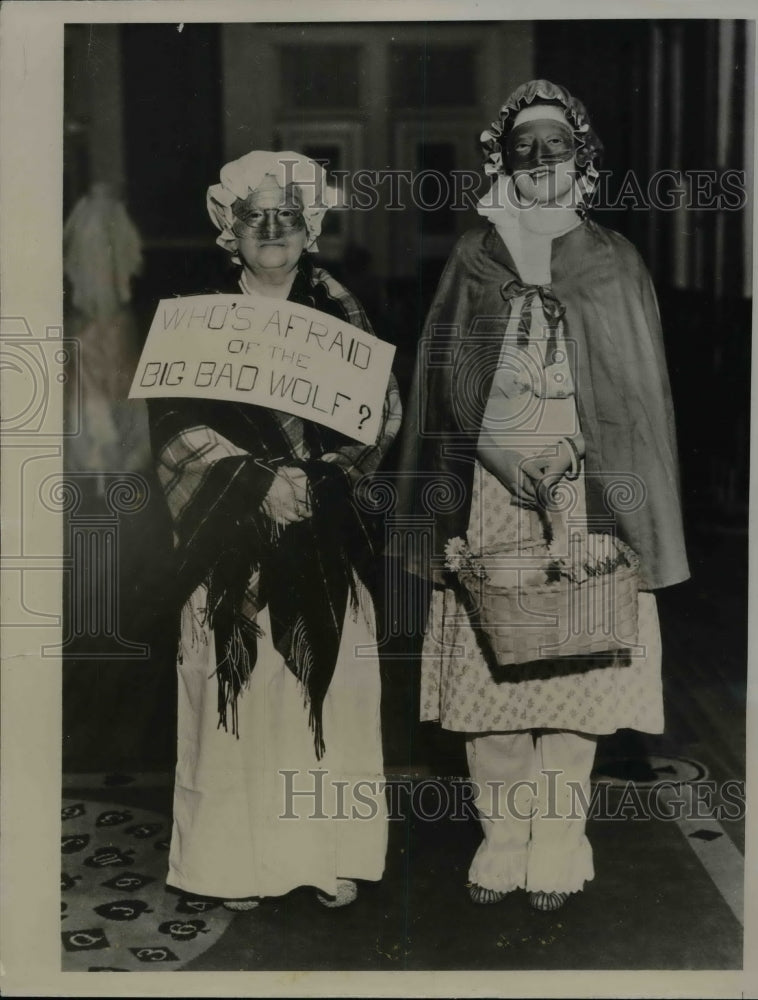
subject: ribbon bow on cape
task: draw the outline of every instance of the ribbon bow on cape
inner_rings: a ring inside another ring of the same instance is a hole
[[[560,323],[565,313],[565,308],[556,296],[549,285],[539,285],[525,284],[518,278],[512,278],[504,283],[500,289],[503,299],[512,307],[512,300],[520,296],[525,296],[519,315],[517,331],[517,345],[521,348],[528,348],[535,300],[539,300],[547,325],[548,334],[545,355],[546,366],[554,363],[557,349],[557,334]]]

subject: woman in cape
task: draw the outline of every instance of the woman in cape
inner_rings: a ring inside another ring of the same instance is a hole
[[[155,400],[150,405],[152,440],[160,478],[173,519],[177,565],[177,604],[181,609],[177,763],[168,883],[184,891],[222,898],[230,910],[252,909],[262,897],[279,896],[298,886],[314,886],[325,906],[349,904],[357,894],[356,879],[379,880],[383,873],[387,833],[380,726],[380,683],[372,592],[376,550],[372,528],[354,493],[358,481],[375,470],[398,430],[401,414],[396,384],[391,377],[376,441],[367,446],[311,421],[264,407],[203,399]],[[255,151],[227,164],[206,197],[209,213],[220,234],[217,240],[238,267],[228,286],[214,291],[260,295],[305,305],[372,333],[367,317],[351,294],[311,260],[331,196],[322,167],[298,154]]]
[[[410,567],[434,581],[422,658],[421,717],[463,734],[484,836],[469,869],[469,893],[475,903],[495,903],[517,888],[526,889],[535,910],[555,910],[595,875],[582,801],[587,801],[597,738],[623,727],[659,734],[663,728],[660,637],[654,591],[688,578],[682,528],[674,421],[659,318],[651,280],[636,250],[622,237],[586,217],[601,148],[583,105],[559,86],[538,79],[516,89],[482,139],[493,186],[477,206],[484,222],[461,237],[441,278],[422,339],[413,394],[407,410],[402,467],[408,488],[405,511],[433,521],[431,557]],[[472,624],[462,590],[444,566],[452,539],[464,539],[475,553],[509,545],[522,552],[539,540],[566,536],[566,525],[618,535],[640,557],[639,649],[591,660],[568,657],[502,666]],[[561,492],[571,497],[570,510],[552,511]]]

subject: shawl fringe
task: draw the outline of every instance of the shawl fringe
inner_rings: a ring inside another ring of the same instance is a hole
[[[208,590],[203,624],[213,630],[216,650],[219,726],[239,737],[238,699],[249,683],[257,658],[261,631],[254,618],[263,607],[268,607],[272,643],[302,687],[319,760],[325,751],[322,715],[323,702],[336,666],[347,607],[357,616],[363,591],[373,596],[380,522],[360,510],[354,500],[351,476],[372,471],[394,433],[369,448],[315,423],[245,403],[182,398],[149,400],[151,439],[174,522],[177,551],[177,608],[181,608],[200,586]],[[332,278],[306,260],[301,261],[289,301],[300,302],[373,332],[359,304]],[[278,467],[299,467],[307,475],[311,517],[281,527],[265,516],[261,507]],[[320,456],[336,454],[344,461],[323,461]]]

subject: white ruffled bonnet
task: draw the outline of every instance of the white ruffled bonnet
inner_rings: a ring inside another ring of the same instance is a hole
[[[209,186],[207,194],[207,207],[211,219],[220,231],[216,243],[232,254],[232,258],[237,264],[237,238],[232,229],[236,218],[232,210],[233,204],[239,199],[244,199],[257,188],[267,175],[274,177],[283,188],[291,184],[297,188],[303,204],[303,214],[308,238],[306,249],[311,252],[317,252],[317,241],[326,211],[337,203],[337,192],[327,186],[327,176],[323,166],[293,151],[276,152],[260,150],[251,152],[223,166],[220,173],[220,183]]]

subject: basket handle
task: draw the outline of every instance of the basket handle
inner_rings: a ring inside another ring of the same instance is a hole
[[[543,526],[544,535],[548,551],[563,554],[568,553],[568,528],[567,519],[563,511],[555,511],[541,510],[540,515]]]

